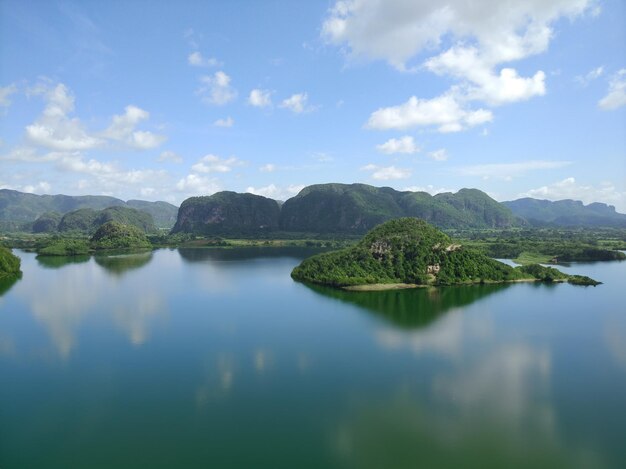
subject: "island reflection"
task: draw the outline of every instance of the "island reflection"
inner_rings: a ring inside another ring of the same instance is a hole
[[[511,285],[504,284],[421,288],[400,290],[374,291],[357,292],[310,284],[304,284],[310,289],[325,296],[333,298],[342,302],[357,305],[378,317],[402,329],[412,329],[425,327],[447,312],[456,308],[468,305],[495,293],[502,291]]]

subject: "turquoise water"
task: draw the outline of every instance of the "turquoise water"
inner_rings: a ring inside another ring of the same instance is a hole
[[[563,269],[606,282],[598,287],[523,284],[379,292],[346,292],[294,283],[288,273],[311,250],[249,249],[227,250],[163,250],[138,255],[41,261],[21,251],[23,278],[12,285],[0,285],[0,468],[221,467],[265,468],[565,467],[626,468],[626,306],[626,262],[574,264]]]

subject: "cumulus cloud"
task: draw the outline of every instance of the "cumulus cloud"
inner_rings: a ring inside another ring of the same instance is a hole
[[[192,171],[199,173],[224,173],[232,171],[233,167],[240,166],[244,163],[235,157],[225,159],[212,154],[208,154],[200,159],[200,160],[191,167]]]
[[[97,147],[104,142],[100,139],[88,134],[82,125],[79,119],[67,116],[74,111],[74,97],[64,84],[58,84],[52,87],[40,86],[30,91],[34,94],[42,94],[46,102],[44,110],[40,117],[32,124],[26,127],[26,138],[35,145],[54,150],[68,151],[79,150],[85,150]]]
[[[297,114],[310,111],[314,108],[308,105],[308,93],[297,93],[299,94],[294,94],[288,98],[283,100],[280,105],[281,108],[289,109],[291,111]]]
[[[606,96],[599,101],[598,106],[603,110],[614,110],[626,105],[626,69],[621,69],[611,77],[609,84],[609,88]]]
[[[200,67],[213,67],[221,65],[217,59],[211,57],[207,58],[202,55],[199,51],[195,51],[188,55],[188,61],[189,65]]]
[[[197,92],[205,103],[216,105],[224,105],[234,100],[237,96],[237,92],[231,85],[231,77],[222,71],[218,71],[214,74],[200,77],[201,85]]]
[[[10,99],[9,99],[11,95],[17,92],[17,87],[13,84],[12,84],[5,87],[0,87],[0,107],[8,107],[11,103]]]
[[[214,178],[209,177],[196,174],[189,174],[176,183],[176,189],[181,192],[191,195],[210,195],[221,190],[221,187],[218,181]]]
[[[366,125],[367,128],[381,130],[397,129],[402,130],[417,126],[436,126],[441,133],[457,132],[481,124],[492,121],[493,117],[492,112],[484,109],[470,110],[466,109],[453,94],[446,94],[429,100],[412,97],[404,104],[380,109],[372,113]]]
[[[229,128],[233,126],[234,124],[234,120],[233,118],[229,116],[229,117],[217,119],[218,120],[214,121],[213,125],[218,127]]]
[[[276,200],[280,200],[284,201],[296,195],[306,186],[302,185],[291,185],[284,187],[277,186],[274,184],[269,184],[271,185],[256,188],[251,186],[247,188],[245,192],[270,198]]]
[[[526,162],[508,163],[483,164],[466,166],[457,168],[457,172],[462,175],[480,177],[484,179],[488,179],[492,178],[499,179],[510,180],[515,177],[521,176],[530,171],[556,169],[565,167],[572,163],[568,161],[557,161],[535,160],[524,161]]]
[[[386,154],[412,154],[416,153],[420,151],[420,149],[414,140],[413,136],[404,136],[398,139],[393,138],[382,144],[381,144],[376,147],[379,152]]]
[[[107,138],[116,141],[122,142],[132,147],[139,149],[148,149],[156,147],[162,144],[167,139],[163,136],[148,131],[134,130],[139,123],[148,119],[150,115],[147,111],[132,105],[130,105],[125,108],[124,114],[113,116],[111,124],[102,134]]]
[[[351,58],[382,59],[402,71],[425,69],[437,74],[454,78],[457,82],[443,96],[427,99],[413,98],[403,105],[387,108],[394,118],[394,125],[373,125],[382,118],[380,109],[370,117],[369,128],[404,128],[435,125],[441,132],[458,131],[472,127],[463,118],[478,112],[476,125],[491,121],[491,112],[480,109],[474,112],[469,104],[473,101],[481,101],[493,106],[525,100],[546,94],[545,73],[540,70],[527,77],[521,76],[515,68],[501,66],[546,51],[553,35],[552,24],[561,17],[573,18],[584,13],[593,6],[595,0],[547,0],[510,3],[497,0],[480,0],[469,2],[465,0],[418,1],[396,0],[338,0],[330,10],[322,26],[322,36],[327,42],[342,47]],[[427,114],[430,118],[423,117],[417,106],[432,103],[445,105],[441,112]],[[437,52],[418,65],[406,65],[413,60],[418,60],[419,53],[431,53]],[[456,115],[445,112],[452,102],[457,110]],[[399,108],[414,111],[402,114],[397,112]],[[451,43],[450,47],[442,51],[441,45]]]
[[[179,155],[176,153],[172,151],[164,151],[159,155],[158,160],[160,162],[170,162],[179,164],[183,162],[183,158]]]
[[[248,99],[248,103],[253,106],[257,107],[261,107],[261,108],[270,106],[272,104],[271,99],[271,91],[267,90],[259,89],[253,89],[250,93]]]
[[[390,180],[405,179],[411,176],[411,170],[406,168],[397,168],[394,166],[384,167],[372,164],[369,164],[361,168],[362,171],[371,171],[371,177],[376,180]]]
[[[448,155],[446,150],[444,149],[439,149],[428,153],[429,157],[436,161],[445,161],[448,159]]]
[[[262,172],[274,172],[276,169],[276,165],[268,163],[260,167],[259,170]]]
[[[612,182],[606,181],[596,186],[578,183],[574,177],[569,177],[560,181],[533,189],[531,189],[524,193],[519,194],[518,197],[528,197],[552,200],[558,200],[569,199],[580,200],[586,204],[594,202],[602,202],[612,204],[622,213],[626,213],[626,191],[618,189]]]

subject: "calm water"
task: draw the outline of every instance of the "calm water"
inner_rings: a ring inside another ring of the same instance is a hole
[[[0,468],[124,468],[128,467],[371,468],[461,467],[466,468],[611,468],[626,467],[626,262],[579,264],[564,269],[605,281],[599,288],[524,284],[363,293],[313,288],[291,281],[290,270],[312,250],[160,250],[144,255],[39,262],[32,254],[21,253],[24,278],[12,285],[0,284]]]

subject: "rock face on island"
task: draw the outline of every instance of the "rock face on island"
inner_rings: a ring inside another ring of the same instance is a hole
[[[11,251],[5,248],[0,246],[0,280],[7,279],[18,278],[21,274],[20,266],[21,262],[19,257],[15,256]]]
[[[219,234],[236,235],[254,234],[274,231],[278,229],[280,210],[279,204],[274,200],[264,197],[247,193],[242,194],[229,191],[223,191],[210,196],[200,197],[192,197],[184,201],[180,207],[177,220],[172,233],[182,232],[206,235],[215,235]]]
[[[432,196],[425,192],[397,191],[388,187],[376,187],[363,184],[319,184],[306,187],[296,196],[286,201],[281,208],[280,227],[282,231],[325,233],[343,233],[362,234],[379,224],[391,219],[408,216],[421,218],[441,228],[499,228],[513,226],[524,222],[516,219],[509,209],[503,206],[483,192],[476,189],[462,189],[455,193],[443,193]]]
[[[554,269],[560,277],[540,266],[534,270],[527,267],[523,270],[511,267],[453,242],[447,235],[422,220],[414,218],[401,218],[384,223],[371,231],[356,245],[343,250],[316,255],[303,261],[291,274],[295,280],[338,287],[380,284],[441,285],[502,282],[525,280],[564,281],[573,278]],[[578,284],[587,284],[582,277],[577,277]]]

